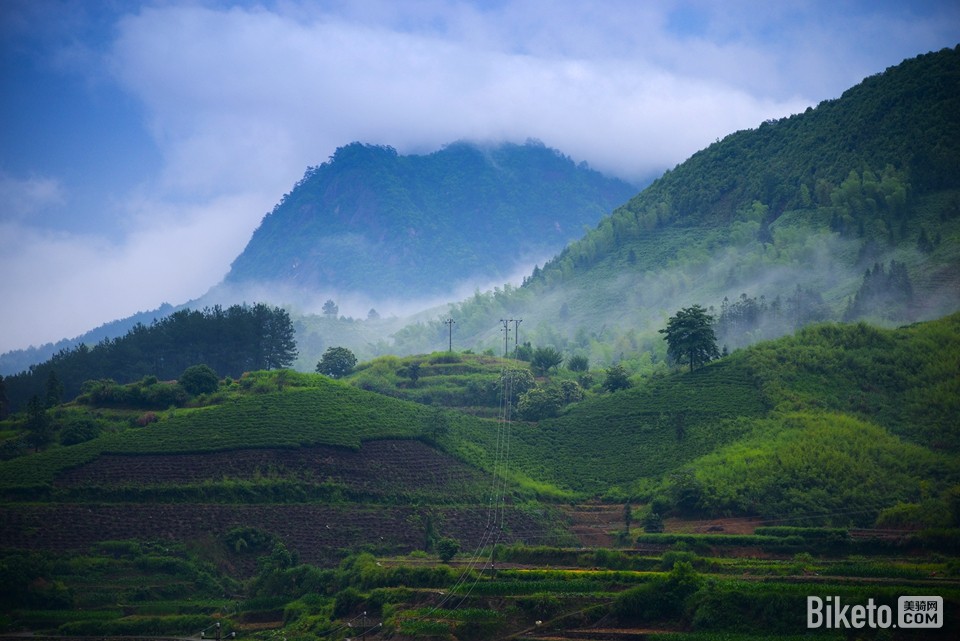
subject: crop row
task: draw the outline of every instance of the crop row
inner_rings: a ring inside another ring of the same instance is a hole
[[[382,547],[387,544],[398,551],[410,551],[424,546],[426,521],[421,509],[411,507],[388,507],[329,506],[312,504],[272,505],[164,504],[84,505],[50,504],[46,505],[9,505],[0,507],[0,540],[6,549],[65,551],[89,549],[98,542],[129,539],[183,541],[222,536],[231,529],[244,526],[255,527],[274,534],[306,562],[319,563],[330,561],[331,553],[367,545]],[[483,506],[431,508],[433,526],[440,534],[458,539],[465,550],[480,545],[489,521],[487,509]],[[516,542],[520,534],[535,537],[544,535],[547,524],[519,509],[507,507],[504,514],[505,524],[501,542]]]
[[[202,454],[132,455],[105,454],[90,462],[67,470],[58,475],[54,485],[58,488],[136,488],[209,484],[221,481],[243,481],[254,484],[284,481],[307,485],[332,484],[367,495],[402,495],[409,494],[446,495],[454,491],[472,490],[473,495],[479,494],[488,483],[479,472],[448,455],[415,440],[385,440],[365,442],[360,450],[323,446],[283,449],[240,450]]]
[[[85,463],[103,453],[136,454],[213,452],[238,449],[290,447],[326,445],[358,449],[362,441],[385,438],[409,438],[423,435],[425,422],[431,415],[428,408],[368,393],[347,386],[331,384],[322,387],[245,397],[220,406],[178,412],[145,428],[128,430],[69,447],[54,448],[34,455],[0,463],[0,486],[19,487],[50,484],[60,470]]]

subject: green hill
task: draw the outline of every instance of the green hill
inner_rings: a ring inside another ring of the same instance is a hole
[[[663,357],[655,331],[679,308],[696,303],[730,317],[719,327],[721,342],[731,349],[792,331],[812,321],[864,318],[887,325],[937,317],[960,308],[960,47],[919,56],[869,78],[840,96],[799,114],[728,135],[665,174],[528,277],[522,286],[478,295],[451,307],[447,315],[458,321],[459,343],[475,349],[497,348],[498,318],[523,318],[523,340],[589,356],[595,364],[625,360],[634,371],[644,371],[641,355],[648,351],[654,362]],[[444,328],[437,322],[410,326],[395,336],[398,351],[422,351],[436,344]]]
[[[90,390],[76,401],[44,410],[56,438],[40,452],[7,447],[24,437],[30,418],[22,415],[0,422],[5,459],[0,465],[0,576],[8,623],[70,635],[194,635],[215,619],[256,636],[262,622],[291,634],[325,634],[365,610],[395,631],[419,635],[453,629],[455,638],[498,638],[505,626],[521,630],[532,616],[552,617],[588,611],[621,623],[637,626],[635,596],[677,579],[669,571],[710,574],[710,591],[696,591],[688,624],[699,630],[733,629],[758,634],[772,624],[791,631],[801,599],[789,599],[773,610],[762,605],[797,591],[880,598],[852,586],[870,576],[892,593],[933,589],[956,601],[954,583],[929,585],[931,575],[957,571],[938,551],[951,552],[956,529],[960,476],[956,448],[960,315],[895,329],[825,324],[742,350],[699,369],[637,379],[633,388],[609,394],[587,380],[601,372],[552,371],[532,383],[545,386],[577,375],[587,386],[587,398],[540,422],[494,420],[498,381],[510,371],[527,371],[527,363],[465,353],[383,358],[363,366],[345,382],[285,370],[249,373],[189,399],[185,407],[153,411],[109,402]],[[622,551],[583,549],[582,519],[569,504],[597,498],[611,502],[616,521],[589,530],[628,546]],[[808,526],[766,529],[753,534],[677,532],[690,517],[729,527],[752,522]],[[757,626],[708,618],[718,589],[730,594],[739,613],[763,609]],[[623,528],[624,500],[635,505],[635,526],[671,520],[666,534],[639,534],[636,551]],[[438,565],[434,556],[445,538],[461,546],[461,566]],[[877,525],[910,529],[878,531],[885,539],[853,538],[847,528]],[[100,434],[77,440],[77,427],[93,423]],[[496,554],[510,565],[486,573]],[[908,549],[923,557],[885,559]],[[171,385],[154,380],[125,387]],[[674,621],[660,610],[655,621]],[[759,583],[740,578],[757,572]]]

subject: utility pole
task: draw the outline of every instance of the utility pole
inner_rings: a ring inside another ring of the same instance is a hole
[[[518,329],[519,325],[522,321],[522,319],[511,319],[514,324],[515,344],[515,352],[518,347],[518,340],[519,334]]]
[[[508,338],[510,330],[509,326],[510,320],[500,319],[500,321],[503,326],[501,330],[504,334],[504,358],[508,357],[507,356],[508,350]]]
[[[449,340],[448,351],[452,353],[452,327],[456,322],[451,317],[446,320],[442,322],[448,326],[448,334]]]

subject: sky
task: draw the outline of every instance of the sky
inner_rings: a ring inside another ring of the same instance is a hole
[[[802,111],[907,58],[960,43],[960,1],[853,0],[767,1],[401,0],[273,1],[0,0],[0,352],[73,337],[113,319],[199,297],[223,278],[261,220],[310,167],[326,162],[337,148],[353,141],[390,145],[402,153],[428,153],[456,140],[523,142],[532,137],[600,171],[638,182],[657,176],[727,134]]]

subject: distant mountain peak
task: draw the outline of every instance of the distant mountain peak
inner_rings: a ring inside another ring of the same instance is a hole
[[[451,292],[450,283],[482,278],[488,281],[509,276],[524,260],[548,258],[634,194],[638,188],[623,181],[607,177],[537,141],[485,145],[459,140],[426,155],[401,155],[393,147],[353,142],[337,149],[327,163],[311,168],[262,222],[224,280],[228,284],[277,283],[304,291],[353,293],[372,297],[439,295]]]

